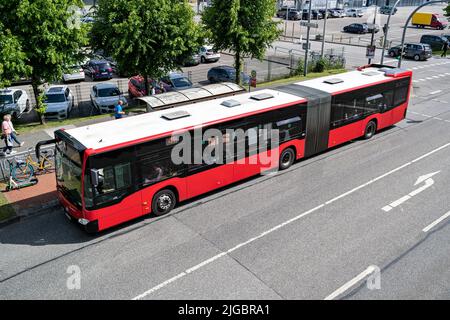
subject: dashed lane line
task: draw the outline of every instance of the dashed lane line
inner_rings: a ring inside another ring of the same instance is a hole
[[[309,210],[298,215],[286,221],[271,228],[248,240],[237,245],[226,251],[223,251],[216,255],[196,265],[153,287],[139,295],[133,298],[133,300],[140,300],[157,291],[195,271],[217,260],[222,257],[235,251],[284,227],[300,219],[305,217],[330,204],[349,195],[370,185],[405,168],[434,154],[450,146],[449,142],[424,154],[402,165],[383,174],[336,197]]]

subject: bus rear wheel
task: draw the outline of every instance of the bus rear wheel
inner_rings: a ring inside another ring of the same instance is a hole
[[[284,150],[283,151],[280,156],[279,161],[279,169],[282,170],[288,169],[294,162],[295,160],[295,153],[293,149],[292,148],[288,148]]]
[[[164,189],[156,193],[153,198],[152,203],[152,211],[156,216],[160,216],[164,215],[168,213],[175,207],[176,203],[176,197],[173,191],[172,191],[168,189]]]
[[[371,137],[375,134],[377,127],[376,122],[372,120],[367,123],[364,134],[364,139],[368,139],[373,138]]]

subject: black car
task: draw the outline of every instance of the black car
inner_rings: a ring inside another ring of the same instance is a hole
[[[405,43],[403,52],[403,56],[406,58],[411,58],[417,61],[424,60],[426,60],[432,56],[432,52],[430,46],[426,44],[420,43]],[[388,52],[389,56],[393,57],[397,57],[400,56],[401,46],[399,46],[401,45],[390,48]]]
[[[388,6],[382,6],[383,7],[380,7],[379,11],[382,15],[383,14],[389,15],[392,9],[392,7]],[[392,13],[393,16],[397,11],[397,8],[394,8],[393,12]]]
[[[85,74],[89,75],[92,79],[92,80],[107,79],[112,79],[113,75],[113,70],[109,62],[105,60],[90,60],[87,64],[84,69],[85,70]]]
[[[212,83],[223,82],[234,82],[236,79],[236,72],[234,67],[223,65],[225,66],[219,66],[211,68],[208,72],[207,75],[208,80]],[[241,75],[241,80],[243,84],[248,84],[250,80],[249,76],[242,72]]]
[[[344,27],[343,30],[344,32],[360,34],[363,34],[368,32],[368,28],[367,24],[355,23],[349,25]]]
[[[368,31],[366,32],[370,33],[375,32],[373,33],[378,33],[380,29],[378,25],[377,24],[369,23],[362,23],[367,26]]]
[[[311,10],[311,19],[313,20],[322,19],[323,17],[323,16],[319,11],[314,9],[315,10]],[[302,14],[302,20],[308,20],[309,18],[309,10],[307,9],[303,9]]]
[[[430,47],[434,50],[441,50],[444,43],[449,42],[449,41],[446,37],[437,35],[422,35],[421,40],[420,38],[420,43],[424,43],[430,45]]]
[[[447,39],[447,41],[449,41],[450,43],[450,34],[444,34],[441,36]]]
[[[332,18],[333,17],[332,12],[332,10],[330,9],[324,10],[326,9],[320,9],[317,11],[319,11],[321,15],[322,13],[322,15],[325,19],[325,12],[326,14],[327,19],[330,18]]]

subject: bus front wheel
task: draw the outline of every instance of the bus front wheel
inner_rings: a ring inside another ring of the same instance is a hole
[[[292,148],[288,148],[284,150],[283,151],[280,156],[279,163],[279,169],[282,170],[288,169],[294,162],[295,160],[295,153],[293,149]]]
[[[369,139],[375,134],[377,127],[376,122],[372,120],[367,123],[364,134],[364,139]]]
[[[152,205],[152,211],[156,216],[160,216],[164,215],[168,213],[175,207],[176,203],[176,197],[173,191],[172,191],[168,189],[164,189],[156,193],[153,198]]]

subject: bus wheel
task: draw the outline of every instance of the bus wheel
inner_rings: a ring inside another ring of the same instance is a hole
[[[375,134],[377,126],[375,122],[376,121],[369,121],[366,126],[364,135],[364,139],[369,139]]]
[[[175,207],[176,203],[176,198],[175,194],[171,190],[165,189],[156,193],[153,198],[152,203],[152,211],[156,216],[160,216],[164,215],[168,213]]]
[[[294,163],[295,159],[295,153],[293,149],[292,148],[288,148],[284,150],[283,151],[280,156],[279,163],[279,168],[280,170],[284,170],[288,168]]]

